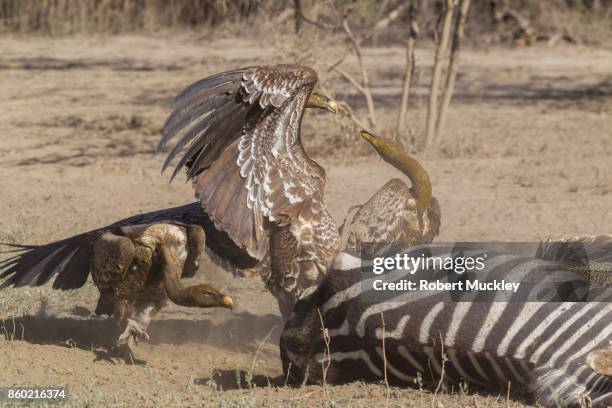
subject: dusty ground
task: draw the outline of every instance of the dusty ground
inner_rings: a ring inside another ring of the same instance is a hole
[[[152,154],[172,96],[190,82],[225,68],[271,61],[291,62],[291,57],[278,57],[279,49],[238,40],[212,41],[192,35],[174,35],[161,37],[91,37],[49,40],[2,38],[0,50],[0,240],[42,243],[81,232],[135,213],[186,203],[193,199],[190,186],[179,181],[169,185],[159,171],[163,155]],[[418,155],[431,174],[444,216],[440,240],[535,240],[572,234],[612,233],[612,50],[578,47],[466,50],[444,145],[437,150]],[[96,300],[96,291],[90,284],[76,291],[58,293],[46,288],[0,291],[0,385],[68,385],[74,406],[312,406],[385,406],[384,386],[355,384],[327,389],[312,386],[297,388],[284,387],[276,343],[283,324],[273,301],[258,280],[236,279],[206,264],[197,279],[208,279],[233,296],[239,305],[235,313],[224,310],[204,311],[169,306],[151,326],[151,341],[138,347],[139,356],[148,362],[145,366],[112,365],[105,352],[111,322],[87,317]],[[362,202],[396,172],[344,134],[328,114],[309,113],[305,121],[305,145],[328,171],[327,202],[339,222],[350,205]],[[380,123],[394,122],[404,54],[401,48],[366,49]],[[502,395],[436,395],[415,385],[414,389],[391,389],[390,406],[494,407],[523,405]],[[424,120],[431,50],[418,50],[421,72],[409,115],[411,134],[421,134]],[[345,82],[324,76],[325,86],[357,106],[360,98]]]

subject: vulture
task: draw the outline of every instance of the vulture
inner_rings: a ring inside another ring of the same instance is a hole
[[[207,252],[213,259],[229,270],[246,270],[264,265],[267,273],[262,274],[267,287],[276,297],[283,315],[288,315],[297,299],[305,289],[316,284],[330,265],[339,248],[339,231],[325,204],[324,191],[326,178],[324,169],[306,154],[300,135],[301,123],[305,108],[316,108],[336,112],[336,102],[314,90],[317,80],[317,74],[310,68],[291,65],[279,65],[243,68],[212,75],[189,86],[176,97],[173,110],[163,126],[163,134],[157,149],[163,149],[175,136],[179,140],[169,151],[162,172],[178,157],[171,180],[184,168],[193,185],[198,202],[184,206],[162,210],[129,218],[102,228],[42,246],[21,246],[17,255],[0,263],[0,278],[8,278],[3,286],[42,285],[55,275],[54,288],[73,289],[82,286],[89,277],[95,245],[106,232],[142,224],[165,223],[200,226],[204,232]],[[186,275],[195,271],[188,254]],[[154,257],[153,264],[162,262]]]
[[[406,175],[413,186],[409,187],[400,178],[393,178],[381,188],[364,204],[352,207],[349,211],[341,228],[341,249],[357,254],[364,251],[363,257],[370,258],[388,245],[393,243],[413,245],[430,243],[439,232],[441,220],[441,211],[437,199],[432,196],[432,188],[429,175],[416,159],[406,154],[400,145],[386,138],[374,135],[364,130],[359,135],[372,146],[382,159]]]
[[[57,275],[53,287],[57,289],[71,289],[80,287],[85,283],[90,272],[100,295],[95,312],[99,315],[106,314],[114,317],[119,331],[116,341],[117,351],[126,359],[135,357],[132,348],[139,339],[148,339],[147,330],[151,320],[169,300],[179,305],[189,307],[223,307],[233,309],[233,300],[209,284],[198,284],[184,287],[180,282],[180,278],[193,276],[204,253],[205,241],[204,230],[200,223],[192,224],[189,220],[198,222],[199,203],[138,215],[101,228],[59,241],[39,246],[14,245],[18,254],[0,262],[0,279],[7,278],[0,287],[29,285],[36,286],[46,283],[53,275]]]
[[[331,99],[314,91],[318,76],[311,68],[293,65],[275,65],[244,68],[221,73],[203,79],[189,86],[176,97],[173,111],[166,121],[158,150],[179,134],[178,140],[167,155],[162,171],[178,157],[171,179],[184,168],[203,210],[212,223],[206,234],[209,242],[220,234],[229,239],[232,253],[222,251],[219,257],[233,266],[248,269],[269,261],[268,273],[262,275],[267,287],[276,297],[283,315],[287,316],[302,292],[318,282],[326,272],[339,248],[339,231],[326,206],[324,195],[326,176],[324,169],[308,156],[302,143],[300,129],[305,108],[317,108],[335,112],[337,107]]]

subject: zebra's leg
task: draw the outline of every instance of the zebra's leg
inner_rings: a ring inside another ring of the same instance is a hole
[[[534,371],[530,391],[536,402],[540,405],[547,408],[559,407],[578,408],[586,407],[597,408],[608,408],[612,402],[612,382],[609,377],[592,371],[586,364],[580,363],[578,364],[571,364],[563,368],[557,368],[546,366],[539,367]]]

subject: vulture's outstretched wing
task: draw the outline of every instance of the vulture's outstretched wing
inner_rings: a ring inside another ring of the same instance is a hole
[[[336,229],[335,224],[329,222],[323,199],[325,171],[306,155],[300,136],[301,120],[309,97],[317,81],[316,73],[307,67],[282,65],[277,66],[244,68],[215,75],[194,83],[178,95],[175,101],[175,109],[166,122],[160,148],[177,134],[183,134],[168,155],[164,168],[184,149],[186,150],[174,169],[173,177],[182,167],[187,166],[187,177],[192,180],[198,198],[218,229],[227,233],[233,241],[256,259],[263,259],[267,249],[270,226],[292,226],[293,236],[301,243],[299,235],[311,227],[317,230]],[[314,235],[314,241],[306,244],[324,252],[328,243]],[[303,251],[312,252],[302,246]]]
[[[207,215],[202,212],[200,203],[196,203],[137,215],[119,221],[104,227],[45,245],[31,246],[4,244],[15,249],[11,251],[16,255],[0,261],[0,280],[7,278],[4,282],[0,282],[0,289],[9,286],[37,286],[42,285],[49,281],[53,276],[57,276],[52,287],[56,289],[72,289],[80,287],[86,282],[90,272],[93,244],[104,233],[108,231],[118,231],[122,226],[163,222],[174,223],[180,225],[194,224],[203,226],[207,232],[207,250],[220,257],[239,252],[239,248],[234,245],[226,234],[213,230],[211,222]],[[254,263],[237,266],[252,267]]]

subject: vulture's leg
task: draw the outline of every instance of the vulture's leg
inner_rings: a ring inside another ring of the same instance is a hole
[[[299,261],[297,256],[298,246],[297,242],[288,227],[276,227],[272,229],[270,237],[270,273],[262,276],[267,288],[276,296],[281,314],[286,319],[288,319],[298,298],[300,271]]]
[[[119,358],[123,359],[126,362],[133,362],[137,360],[133,351],[136,342],[133,333],[132,317],[135,310],[133,301],[127,301],[124,299],[120,299],[113,304],[113,316],[116,322],[117,332],[117,339],[115,343],[115,352]]]
[[[120,346],[129,342],[129,338],[132,338],[133,343],[138,343],[138,339],[149,340],[149,336],[147,332],[152,319],[166,303],[165,299],[157,301],[136,301],[133,306],[134,310],[130,318],[126,319],[126,326],[124,332],[119,336],[118,343]]]
[[[125,313],[125,309],[127,306],[127,301],[123,299],[117,297],[112,290],[100,290],[100,296],[94,313],[100,316],[105,314],[109,316],[114,316],[114,315],[118,309],[123,310],[122,315]]]

